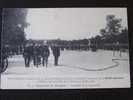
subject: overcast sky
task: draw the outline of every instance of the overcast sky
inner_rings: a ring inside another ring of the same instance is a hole
[[[30,25],[25,29],[27,39],[56,39],[58,38],[66,40],[78,39],[89,38],[93,36],[99,35],[99,30],[106,27],[106,16],[112,14],[113,14],[117,17],[115,18],[121,18],[122,20],[122,25],[123,27],[127,27],[127,9],[125,8],[41,8],[37,9],[33,8],[32,9],[28,9],[27,20],[27,21]]]

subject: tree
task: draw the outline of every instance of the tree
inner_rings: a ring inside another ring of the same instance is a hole
[[[120,35],[118,36],[118,40],[119,42],[124,44],[128,44],[128,29],[126,28],[124,29],[122,29],[122,31]]]
[[[120,19],[115,17],[115,15],[107,15],[106,19],[107,23],[105,27],[106,28],[104,28],[100,30],[100,34],[102,35],[103,42],[106,43],[115,43],[119,41],[120,35],[122,31],[121,22],[123,20]]]
[[[100,30],[100,34],[103,36],[115,35],[119,35],[121,31],[121,22],[122,20],[118,18],[115,17],[115,15],[107,15],[106,19],[107,23],[105,27],[105,28]]]
[[[113,15],[108,15],[106,18],[107,23],[106,28],[106,32],[110,35],[116,35],[120,34],[121,22],[122,20],[117,18]]]
[[[7,44],[13,46],[15,45],[18,46],[22,45],[25,41],[26,40],[24,32],[25,26],[26,28],[28,24],[26,22],[26,18],[27,10],[23,8],[3,8],[2,21],[2,44]]]
[[[100,33],[102,36],[106,36],[107,34],[106,35],[106,30],[104,29],[102,29],[101,28]]]

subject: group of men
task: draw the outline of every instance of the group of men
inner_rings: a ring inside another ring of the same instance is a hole
[[[42,64],[42,65],[47,67],[48,63],[48,59],[50,54],[49,46],[46,44],[41,45],[39,44],[32,43],[30,44],[26,44],[24,48],[23,56],[25,61],[25,66],[28,67],[30,66],[31,61],[33,61],[34,66],[38,67],[38,65]],[[60,49],[57,45],[53,45],[52,47],[51,45],[51,49],[53,53],[54,59],[54,65],[57,66],[58,64],[58,59],[60,55]]]

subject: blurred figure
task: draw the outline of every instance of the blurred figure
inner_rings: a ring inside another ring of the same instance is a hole
[[[41,52],[42,48],[40,44],[38,44],[37,49],[37,64],[40,65],[41,63]]]
[[[116,51],[119,52],[119,57],[122,57],[122,50],[120,46],[120,44],[117,40],[117,42],[112,44],[114,44],[113,52],[113,56],[115,56],[115,53]]]
[[[41,62],[41,58],[40,57],[41,53],[41,49],[39,44],[35,44],[33,48],[33,60],[34,66],[37,66],[38,68],[38,66]]]
[[[42,63],[44,67],[46,64],[46,68],[48,64],[48,58],[50,54],[49,47],[48,49],[47,43],[44,43],[42,47],[41,56],[42,54]]]
[[[8,56],[9,58],[8,49],[8,45],[2,45],[1,52],[1,60],[0,73],[5,71],[8,65]]]
[[[58,65],[58,61],[60,54],[60,49],[58,45],[57,47],[56,43],[52,48],[54,59],[54,65],[57,66]]]
[[[36,48],[37,44],[34,43],[33,50],[33,61],[34,67],[36,64],[36,59],[37,53]]]
[[[30,62],[32,58],[33,52],[33,46],[30,44],[26,44],[26,46],[25,46],[23,55],[25,63],[25,67],[30,67]]]

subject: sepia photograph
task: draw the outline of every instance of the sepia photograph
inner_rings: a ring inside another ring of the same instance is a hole
[[[2,21],[1,44],[1,65],[0,69],[1,77],[1,88],[4,89],[76,89],[81,88],[79,89],[102,88],[130,88],[130,71],[129,52],[128,27],[127,8],[113,8],[3,8],[2,15]]]

